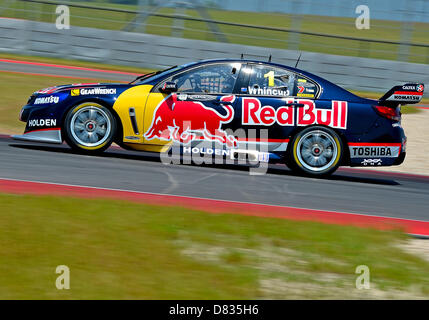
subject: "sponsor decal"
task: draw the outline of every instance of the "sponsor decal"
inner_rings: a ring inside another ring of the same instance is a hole
[[[97,87],[95,88],[89,88],[75,89],[71,89],[71,96],[88,95],[105,95],[116,94],[116,89],[114,88],[101,88]]]
[[[359,146],[353,146],[353,145],[349,147],[350,151],[350,154],[351,158],[356,158],[379,157],[386,157],[395,158],[399,156],[400,148],[399,143],[398,146],[363,146],[365,145]]]
[[[314,98],[315,95],[314,94],[315,90],[311,88],[308,88],[303,85],[299,85],[301,86],[297,86],[298,90],[297,95],[299,97]]]
[[[51,127],[56,126],[57,121],[55,120],[57,119],[36,119],[32,120],[29,120],[28,122],[28,126],[31,127],[40,127],[49,126]]]
[[[190,95],[181,93],[177,95],[177,99],[180,100],[184,101],[185,100],[192,100],[207,101],[216,100],[216,96],[204,95]]]
[[[300,82],[305,83],[308,81],[305,79],[298,79],[297,81]]]
[[[192,95],[191,94],[190,99],[194,100],[205,101],[209,101],[216,100],[217,97],[216,96],[204,95]]]
[[[225,144],[229,147],[233,147],[237,146],[237,142],[236,138],[228,134],[220,127],[224,124],[231,122],[234,116],[234,109],[230,104],[234,102],[235,95],[224,96],[220,99],[221,105],[226,110],[226,115],[223,115],[214,109],[206,106],[202,102],[196,101],[183,101],[178,99],[177,94],[171,94],[161,101],[155,110],[153,117],[151,126],[144,135],[147,140],[151,140],[156,138],[167,141],[175,141],[183,144],[187,144],[194,140],[201,140],[196,134],[203,135],[204,140],[214,141]]]
[[[421,95],[419,93],[415,93],[399,94],[395,93],[386,100],[401,100],[399,101],[405,100],[418,101],[421,99]]]
[[[424,86],[425,85],[421,84],[417,86],[416,90],[419,92],[423,92],[424,90]]]
[[[413,86],[407,85],[409,86],[406,85],[401,87],[403,88],[401,89],[406,90],[416,90],[416,86],[412,85]]]
[[[314,94],[308,93],[297,93],[298,98],[299,97],[314,98]]]
[[[301,99],[289,99],[285,100],[285,106],[281,106],[276,109],[270,105],[262,106],[260,100],[256,98],[248,98],[244,97],[242,100],[242,124],[247,125],[257,125],[270,126],[276,123],[282,126],[306,126],[314,124],[319,124],[341,129],[346,129],[347,125],[348,105],[346,101],[332,101],[331,109],[322,109],[317,108],[313,100]],[[287,105],[294,103],[298,103],[304,106],[297,108],[297,116],[295,120],[295,107]]]
[[[365,159],[360,163],[365,166],[372,165],[370,166],[378,165],[382,165],[382,160],[380,159]]]
[[[253,88],[249,87],[248,90],[249,94],[251,95],[270,96],[282,96],[286,97],[290,95],[290,93],[288,89],[274,88]]]
[[[196,154],[203,154],[221,156],[230,156],[230,150],[220,149],[213,148],[209,148],[201,147],[203,148],[195,147],[184,147],[183,149],[183,153]]]
[[[177,88],[177,87],[176,83],[172,82],[165,82],[162,87],[162,89],[163,91],[168,90],[173,90]]]
[[[35,99],[34,104],[55,104],[59,102],[59,97],[57,96],[49,96],[45,97],[40,97]]]

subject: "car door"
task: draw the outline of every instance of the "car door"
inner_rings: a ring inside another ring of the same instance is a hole
[[[261,150],[271,152],[282,152],[286,151],[289,140],[288,138],[296,127],[297,108],[305,106],[295,99],[298,95],[302,95],[306,91],[308,95],[311,90],[298,88],[297,83],[307,80],[288,70],[277,66],[260,63],[249,63],[243,70],[243,74],[247,74],[247,78],[242,81],[240,89],[241,96],[241,124],[248,135],[246,142],[248,148],[258,148]],[[253,132],[257,131],[256,138]]]
[[[212,141],[227,147],[234,147],[234,140],[224,129],[231,128],[231,124],[235,122],[235,106],[238,102],[235,98],[236,85],[242,64],[238,62],[223,62],[221,63],[212,63],[196,66],[179,72],[162,81],[154,87],[146,103],[144,118],[144,144],[156,146],[169,145],[173,142],[182,145],[186,145],[203,140]],[[173,92],[165,93],[162,88],[167,84],[175,86]]]

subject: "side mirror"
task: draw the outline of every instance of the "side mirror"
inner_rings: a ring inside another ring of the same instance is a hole
[[[159,90],[163,93],[167,93],[176,92],[178,91],[177,84],[175,82],[171,82],[167,81],[161,86]]]

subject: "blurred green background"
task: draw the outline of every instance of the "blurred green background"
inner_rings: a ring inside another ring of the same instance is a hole
[[[46,1],[10,0],[0,0],[0,16],[49,22],[55,22],[56,17],[55,8],[58,3],[70,4],[71,23],[76,26],[80,26],[116,30],[122,30],[160,35],[225,42],[273,48],[278,48],[344,55],[424,63],[429,63],[429,20],[426,11],[416,18],[412,11],[403,13],[401,17],[402,21],[394,20],[394,2],[403,3],[395,0],[384,11],[376,10],[370,11],[370,29],[357,30],[355,23],[357,15],[353,12],[354,6],[344,9],[342,3],[333,5],[332,15],[317,15],[321,7],[314,7],[311,14],[268,12],[269,8],[262,12],[228,10],[222,9],[222,1],[185,1],[107,0],[61,2]],[[279,1],[284,4],[295,3],[291,1]],[[368,8],[372,8],[377,2],[372,2]],[[392,20],[385,19],[392,16]],[[391,16],[388,10],[392,10]],[[242,10],[247,8],[243,5]],[[273,11],[278,8],[274,6]],[[270,1],[264,7],[268,6]]]

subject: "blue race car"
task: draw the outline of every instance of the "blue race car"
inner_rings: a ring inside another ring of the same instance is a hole
[[[377,101],[359,97],[320,77],[298,69],[270,62],[222,59],[201,61],[171,68],[141,76],[128,84],[93,83],[56,86],[35,92],[22,109],[20,119],[26,123],[24,135],[14,135],[14,139],[55,143],[67,142],[74,149],[88,153],[102,152],[114,142],[125,148],[156,152],[166,152],[178,147],[183,155],[209,155],[232,159],[252,159],[256,161],[287,164],[292,169],[305,174],[319,176],[331,174],[340,166],[388,166],[401,164],[405,157],[406,138],[401,123],[400,105],[419,103],[424,91],[424,84],[412,83],[395,86]]]

